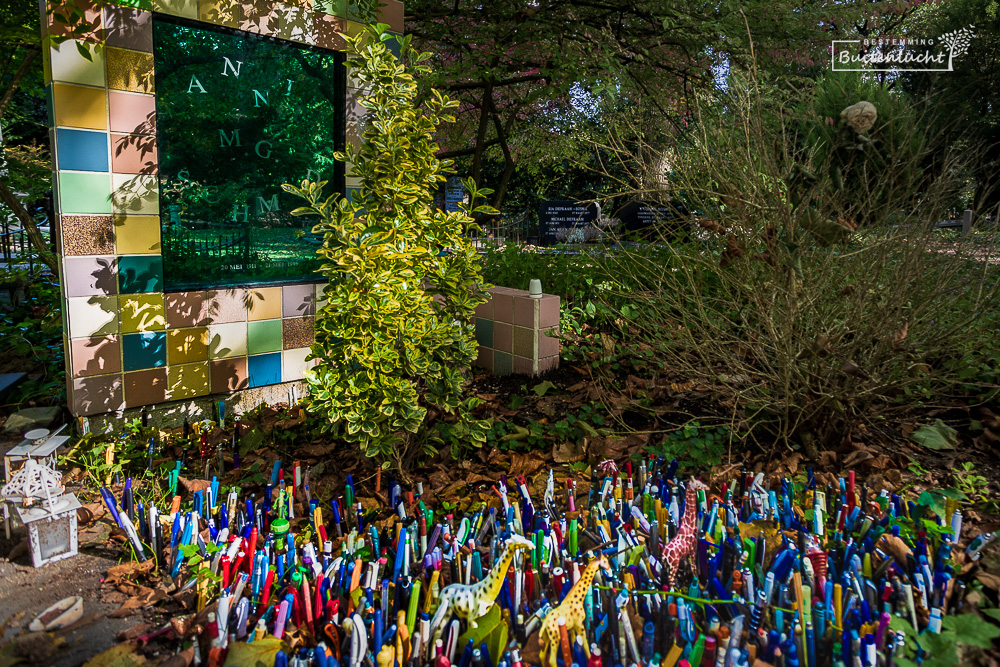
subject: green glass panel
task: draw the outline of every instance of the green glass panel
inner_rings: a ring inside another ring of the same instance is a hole
[[[303,202],[280,189],[283,183],[298,183],[305,178],[330,181],[326,193],[344,192],[343,166],[332,154],[343,147],[346,76],[342,54],[284,41],[156,16],[154,20],[154,49],[164,282],[167,290],[290,282],[313,278],[320,263],[316,252],[322,238],[311,233],[312,219],[291,217],[290,212]]]

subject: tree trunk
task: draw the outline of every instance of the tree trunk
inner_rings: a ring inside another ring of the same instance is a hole
[[[29,212],[23,206],[20,201],[3,180],[0,180],[0,201],[11,210],[26,231],[29,240],[38,252],[41,260],[52,272],[55,277],[59,275],[57,258],[49,250],[46,243]],[[55,225],[54,221],[49,221],[54,230]]]

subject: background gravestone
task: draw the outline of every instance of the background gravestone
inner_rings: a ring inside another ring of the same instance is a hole
[[[562,236],[575,230],[583,230],[593,226],[600,217],[600,207],[597,203],[578,202],[570,200],[552,200],[542,202],[539,206],[539,226],[540,244],[544,246],[553,245],[566,241]]]

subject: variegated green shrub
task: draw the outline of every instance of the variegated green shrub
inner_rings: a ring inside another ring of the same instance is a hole
[[[386,25],[377,25],[348,40],[351,72],[368,92],[360,103],[369,113],[361,149],[348,149],[336,158],[350,162],[362,185],[351,201],[337,194],[324,198],[324,182],[304,182],[298,187],[287,185],[283,188],[306,199],[309,205],[294,211],[295,215],[319,215],[314,231],[323,235],[321,272],[330,281],[324,292],[326,301],[316,316],[316,340],[310,357],[319,361],[308,377],[313,408],[324,415],[367,455],[392,460],[402,468],[419,449],[441,440],[420,433],[430,405],[454,419],[471,443],[485,441],[485,428],[468,415],[476,400],[463,397],[463,384],[477,350],[473,326],[475,307],[485,300],[479,255],[469,242],[469,232],[477,228],[470,214],[495,212],[487,206],[473,206],[489,190],[477,190],[469,180],[470,206],[449,214],[435,208],[433,193],[452,171],[449,161],[437,160],[434,133],[440,123],[455,120],[448,112],[459,104],[436,92],[418,105],[413,72],[420,74],[429,55],[412,52],[409,37],[400,37],[401,60],[387,49]]]

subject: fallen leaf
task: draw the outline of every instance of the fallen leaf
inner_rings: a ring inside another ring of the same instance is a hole
[[[944,423],[941,419],[936,419],[934,424],[921,426],[910,435],[911,439],[918,444],[926,448],[937,450],[949,450],[954,449],[957,443],[957,431]]]
[[[141,665],[146,663],[145,658],[136,654],[136,648],[133,644],[127,643],[125,644],[120,644],[98,654],[84,664],[83,667],[132,667],[136,665]]]
[[[275,656],[279,650],[290,651],[288,645],[275,637],[268,635],[251,643],[237,642],[231,644],[223,667],[272,667],[275,662]]]

